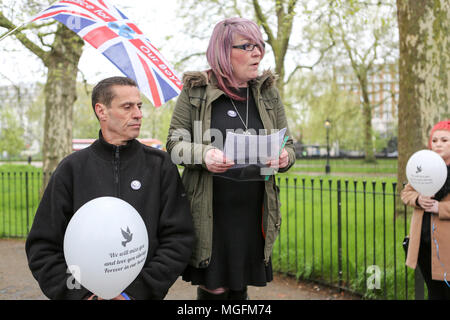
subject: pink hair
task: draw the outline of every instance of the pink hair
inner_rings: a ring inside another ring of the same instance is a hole
[[[238,84],[235,77],[231,63],[231,54],[234,36],[237,34],[243,36],[259,46],[262,56],[264,56],[264,41],[260,30],[257,24],[250,20],[243,18],[236,17],[226,19],[216,24],[210,39],[209,45],[206,54],[207,60],[211,68],[218,81],[218,87],[230,97],[236,100],[244,100],[231,91],[233,88],[238,89]]]
[[[435,125],[432,129],[430,133],[429,141],[428,145],[429,149],[431,149],[431,145],[433,134],[436,131],[442,130],[446,131],[450,131],[450,120],[443,120],[445,121],[441,121],[436,124]]]

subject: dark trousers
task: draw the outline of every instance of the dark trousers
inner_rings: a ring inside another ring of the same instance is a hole
[[[428,239],[421,239],[418,257],[418,264],[428,289],[428,300],[450,300],[450,289],[444,281],[432,280],[431,269],[431,241],[429,233],[428,235]],[[450,281],[450,274],[448,280],[446,281]],[[422,233],[422,237],[424,236]]]

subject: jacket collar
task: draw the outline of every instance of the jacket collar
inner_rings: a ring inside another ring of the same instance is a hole
[[[183,74],[183,84],[189,88],[202,87],[200,86],[212,85],[213,87],[217,87],[217,80],[212,72],[203,71],[201,72],[187,72]],[[275,86],[277,80],[277,76],[270,70],[265,70],[262,74],[253,80],[250,81],[250,86],[260,90],[268,88]]]
[[[99,133],[99,137],[91,146],[93,151],[99,156],[106,161],[110,161],[115,159],[117,152],[119,157],[120,161],[126,161],[131,159],[141,147],[141,143],[135,139],[130,140],[124,145],[119,146],[113,145],[107,142],[104,138],[100,129]]]

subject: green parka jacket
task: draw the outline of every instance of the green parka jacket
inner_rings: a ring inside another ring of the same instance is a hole
[[[170,125],[167,143],[167,151],[171,154],[172,162],[186,166],[181,177],[190,201],[196,237],[190,264],[197,268],[206,268],[209,264],[212,250],[213,216],[213,174],[206,169],[204,158],[207,151],[213,148],[209,131],[211,122],[211,108],[212,102],[225,93],[216,87],[217,81],[213,74],[209,80],[207,72],[186,72],[183,77],[184,87],[177,101]],[[288,126],[283,105],[275,83],[276,78],[272,72],[268,71],[249,83],[264,127],[270,133],[270,129],[280,129]],[[264,256],[264,262],[268,264],[274,242],[279,233],[281,222],[279,189],[275,182],[275,178],[273,174],[265,184],[264,204],[262,210],[262,231],[265,239]],[[285,146],[289,156],[289,165],[278,171],[282,172],[287,171],[295,161],[295,154],[291,137],[288,129],[286,133],[289,137]]]

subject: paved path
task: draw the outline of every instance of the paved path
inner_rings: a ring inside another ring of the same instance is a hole
[[[42,300],[47,299],[40,290],[37,283],[29,271],[24,250],[24,240],[6,239],[0,239],[0,300]],[[360,299],[345,293],[339,293],[335,290],[306,282],[298,282],[291,278],[274,274],[274,280],[265,287],[249,287],[249,295],[252,300],[339,300]],[[196,298],[196,288],[185,282],[179,278],[171,288],[166,298],[169,300],[192,300]]]

